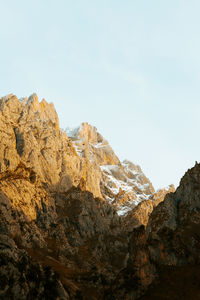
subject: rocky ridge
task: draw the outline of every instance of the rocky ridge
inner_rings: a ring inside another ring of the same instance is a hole
[[[96,128],[86,123],[82,123],[81,126],[73,129],[67,128],[66,132],[68,136],[72,141],[75,148],[80,157],[85,159],[95,166],[95,168],[100,176],[100,189],[102,197],[114,206],[117,210],[119,215],[125,214],[140,203],[141,201],[146,200],[155,192],[152,184],[142,171],[140,167],[127,160],[120,162],[120,161],[109,144],[98,132]]]
[[[147,200],[144,200],[137,205],[136,207],[131,210],[124,216],[123,223],[126,229],[131,231],[134,228],[140,227],[142,225],[146,226],[148,224],[149,218],[155,207],[161,202],[162,202],[167,194],[176,192],[175,191],[175,189],[174,185],[170,185],[169,187],[162,189],[160,189],[151,195],[150,196]]]
[[[28,167],[32,168],[37,173],[41,180],[48,183],[52,190],[59,191],[66,191],[73,186],[77,186],[83,178],[86,183],[86,190],[90,191],[97,197],[103,198],[112,203],[120,214],[124,214],[143,200],[147,200],[154,191],[152,184],[146,177],[139,166],[135,165],[127,160],[121,163],[107,141],[97,132],[96,128],[84,122],[80,128],[70,131],[65,132],[60,130],[58,116],[52,103],[48,104],[44,99],[39,103],[37,95],[34,94],[28,98],[24,98],[20,100],[12,94],[0,99],[0,118],[2,141],[2,147],[0,151],[0,168],[2,172],[16,168],[20,161]]]
[[[151,259],[153,264],[157,265],[157,270],[158,274],[157,279],[143,299],[183,299],[187,300],[192,299],[200,299],[200,283],[199,279],[200,271],[200,242],[199,238],[200,234],[200,164],[196,163],[194,167],[187,171],[181,180],[180,184],[175,192],[167,195],[164,200],[155,208],[150,216],[147,228],[147,241]]]
[[[58,118],[53,105],[43,100],[40,104],[36,95],[18,101],[17,96],[10,95],[0,100],[0,132],[1,136],[0,161],[0,299],[149,299],[199,299],[200,291],[199,271],[200,229],[199,225],[200,193],[200,167],[198,163],[184,175],[177,190],[172,186],[167,189],[155,192],[139,167],[127,161],[121,163],[105,140],[100,136],[95,128],[85,123],[71,136],[60,130]],[[127,214],[120,216],[119,210],[130,210]],[[136,195],[136,199],[129,197],[130,192]]]
[[[88,160],[80,158],[75,149],[71,140],[60,130],[58,116],[52,103],[48,104],[44,99],[39,103],[37,95],[34,94],[28,98],[19,100],[15,95],[9,95],[0,99],[0,122],[1,128],[2,146],[0,150],[0,162],[1,172],[14,169],[18,166],[19,162],[23,162],[28,167],[32,168],[37,174],[43,182],[47,182],[52,190],[66,191],[73,186],[77,186],[82,178],[86,180],[86,186],[87,190],[92,191],[95,196],[101,196],[100,189],[98,183],[100,179],[97,172],[92,164]]]

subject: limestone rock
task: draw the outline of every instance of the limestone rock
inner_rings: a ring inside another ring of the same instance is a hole
[[[67,137],[65,133],[60,130],[58,117],[53,104],[48,104],[44,99],[39,103],[37,95],[34,94],[27,99],[18,100],[16,96],[11,95],[1,98],[0,103],[0,112],[1,142],[2,146],[0,150],[0,166],[1,172],[8,170],[14,170],[21,161],[28,167],[33,168],[36,173],[40,176],[41,180],[48,183],[52,190],[66,191],[74,185],[78,185],[82,176],[87,181],[87,190],[92,191],[95,196],[101,196],[100,187],[99,188],[100,176],[98,170],[87,160],[78,156],[71,140]]]
[[[1,261],[0,274],[3,279],[1,287],[1,296],[8,299],[19,299],[19,294],[22,299],[32,298],[39,299],[52,293],[56,299],[76,299],[80,296],[87,298],[93,293],[95,299],[104,299],[114,279],[120,271],[127,267],[129,255],[128,238],[120,228],[120,220],[115,210],[106,202],[94,197],[90,192],[81,190],[82,184],[79,188],[73,187],[65,193],[53,192],[44,184],[33,170],[21,164],[14,170],[1,173],[0,188],[0,225],[1,233],[0,246]],[[52,284],[51,289],[47,286]]]
[[[168,186],[168,187],[157,190],[156,192],[151,195],[149,199],[153,202],[153,206],[156,207],[159,203],[163,201],[166,195],[170,193],[174,193],[176,189],[175,188],[173,184],[171,185]]]
[[[77,151],[79,155],[86,158],[94,163],[99,166],[104,165],[120,165],[120,162],[118,158],[109,144],[98,132],[96,128],[92,126],[87,123],[82,123],[80,127],[73,129],[66,129],[67,134],[73,141]]]
[[[108,143],[98,132],[96,128],[86,123],[82,123],[81,127],[72,131],[68,131],[68,137],[59,127],[59,120],[53,104],[49,104],[43,99],[40,103],[36,94],[32,94],[28,99],[26,98],[19,100],[15,95],[9,95],[0,99],[0,121],[2,146],[0,150],[0,171],[14,170],[20,162],[35,171],[43,182],[47,182],[52,191],[59,191],[64,192],[73,186],[78,186],[82,177],[86,183],[85,189],[92,192],[94,196],[106,199],[114,205],[121,215],[125,213],[143,200],[148,199],[148,195],[154,192],[152,185],[142,172],[139,166],[137,166],[125,160],[122,164]]]
[[[140,284],[148,287],[154,275],[148,275],[151,280],[144,281],[143,268],[147,268],[149,272],[151,264],[147,255],[140,269],[139,263],[141,258],[135,248],[129,251],[130,245],[130,238],[123,229],[121,221],[116,212],[115,205],[111,205],[107,199],[101,199],[108,183],[103,181],[103,172],[99,166],[113,165],[113,178],[119,181],[126,181],[126,176],[122,165],[107,142],[93,129],[89,125],[85,125],[76,145],[75,140],[60,130],[57,114],[52,104],[48,104],[44,100],[40,103],[35,94],[28,98],[18,100],[16,96],[10,95],[1,99],[0,106],[1,141],[0,158],[0,246],[1,262],[0,273],[2,281],[0,296],[6,299],[44,299],[52,296],[56,299],[76,299],[81,297],[87,299],[105,299],[111,291],[118,274],[122,274],[130,262],[133,273],[129,278],[136,278],[140,283],[135,289],[135,294],[140,295]],[[76,146],[85,136],[85,145]],[[126,297],[130,293],[124,289],[123,293]],[[137,261],[137,274],[135,270],[134,261]],[[96,148],[94,143],[104,143]],[[115,170],[116,165],[121,171]],[[80,149],[84,150],[80,156]]]
[[[147,242],[151,261],[156,265],[157,273],[156,279],[145,294],[140,300],[181,299],[190,299],[195,300],[199,298],[200,292],[199,285],[200,283],[199,278],[200,270],[199,266],[200,262],[200,246],[199,242],[200,226],[200,177],[200,165],[196,163],[194,167],[187,171],[183,177],[176,191],[167,195],[164,200],[155,208],[150,216],[147,228]]]
[[[168,291],[166,299],[183,298],[180,289],[186,285],[191,292],[183,294],[193,300],[199,293],[200,235],[200,163],[196,165],[184,175],[176,192],[173,186],[155,192],[151,183],[143,173],[140,167],[128,161],[120,162],[108,143],[95,128],[85,123],[68,135],[59,128],[59,120],[53,105],[43,100],[39,103],[37,94],[20,100],[14,95],[9,95],[0,99],[0,264],[0,299],[118,299],[138,299],[144,294],[151,299],[164,299],[161,288]],[[170,275],[175,282],[171,283]],[[196,286],[192,286],[196,279]]]
[[[149,242],[154,246],[150,246],[153,259],[161,264],[170,265],[177,265],[193,263],[199,263],[200,259],[199,252],[199,242],[198,238],[200,227],[200,190],[199,186],[200,178],[200,165],[197,164],[185,174],[181,181],[179,186],[176,191],[176,192],[168,194],[165,198],[165,200],[158,205],[151,214],[147,228]]]
[[[154,209],[159,203],[163,201],[166,195],[175,192],[175,188],[172,184],[168,187],[163,189],[160,189],[151,195],[149,196],[148,200],[144,200],[131,210],[123,217],[123,225],[125,229],[126,230],[130,232],[135,228],[139,227],[142,225],[146,226],[148,224],[149,218]]]
[[[149,179],[145,176],[140,167],[127,160],[120,162],[120,161],[109,144],[98,132],[96,128],[86,123],[82,123],[81,126],[74,129],[66,128],[67,136],[71,139],[78,154],[82,158],[91,163],[96,171],[97,182],[101,192],[101,196],[114,206],[117,210],[119,215],[125,214],[143,200],[147,200],[150,194],[154,193],[154,189]]]

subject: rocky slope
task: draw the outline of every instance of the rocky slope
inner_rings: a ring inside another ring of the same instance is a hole
[[[36,175],[31,169],[21,164],[14,170],[2,173],[0,184],[0,216],[0,226],[1,230],[0,239],[0,258],[1,266],[0,270],[1,288],[0,295],[2,299],[112,299],[112,288],[119,274],[129,268],[130,280],[138,279],[134,289],[134,294],[139,296],[154,278],[150,271],[149,252],[144,242],[144,236],[129,248],[130,242],[139,233],[135,232],[129,237],[123,230],[120,219],[109,203],[93,196],[90,192],[85,191],[84,182],[78,187],[73,187],[64,193],[52,192]],[[126,295],[127,291],[125,287],[120,291],[121,295]],[[142,247],[144,247],[144,257],[140,257]],[[148,270],[148,274],[144,274],[144,270]],[[116,300],[122,297],[116,295]],[[133,275],[130,271],[134,270]],[[141,285],[143,289],[139,290]]]
[[[185,174],[181,180],[180,184],[175,193],[168,194],[163,202],[162,202],[155,208],[150,217],[147,228],[147,232],[149,241],[154,246],[151,249],[153,258],[161,264],[172,265],[180,265],[189,263],[192,264],[199,264],[200,260],[199,251],[200,218],[200,165],[196,163],[196,165]]]
[[[19,100],[13,95],[9,95],[0,99],[0,129],[2,146],[0,150],[0,171],[12,170],[18,166],[19,162],[23,162],[28,167],[32,168],[43,181],[48,183],[52,191],[66,191],[73,186],[77,186],[82,178],[86,181],[86,190],[93,192],[94,196],[106,199],[114,205],[121,215],[125,213],[141,201],[148,198],[154,191],[152,184],[145,176],[139,166],[137,166],[127,161],[121,163],[108,143],[97,131],[96,128],[84,123],[72,132],[68,131],[68,135],[59,128],[59,122],[57,114],[52,103],[48,104],[44,99],[39,103],[37,95],[33,94],[31,97]]]
[[[119,215],[125,214],[140,203],[141,201],[146,200],[155,192],[151,182],[149,180],[144,174],[139,166],[135,165],[127,160],[120,162],[119,158],[115,154],[108,142],[99,134],[96,128],[86,123],[82,123],[81,126],[74,129],[67,129],[66,131],[68,136],[73,142],[75,148],[80,157],[90,161],[90,162],[98,172],[98,176],[100,176],[100,186],[101,196],[114,206],[117,210]]]
[[[134,228],[136,228],[142,225],[146,226],[148,224],[149,218],[155,207],[161,202],[162,202],[167,194],[175,192],[175,188],[173,184],[168,187],[163,189],[160,189],[151,195],[150,196],[147,200],[144,200],[137,205],[136,207],[131,210],[124,216],[123,221],[123,225],[126,229],[126,230],[130,231]]]
[[[65,191],[74,185],[77,186],[83,177],[86,181],[87,189],[93,192],[96,197],[101,195],[98,183],[100,179],[97,172],[92,164],[88,160],[82,159],[78,156],[71,140],[60,130],[58,117],[53,105],[48,103],[43,99],[40,104],[36,94],[34,94],[27,99],[18,100],[16,96],[12,95],[8,95],[0,100],[0,129],[1,137],[0,162],[1,172],[15,169],[20,162],[23,162],[26,166],[31,168],[36,172],[43,182],[47,182],[52,190],[58,191]]]
[[[30,97],[19,100],[15,95],[8,95],[0,100],[0,127],[1,137],[0,160],[0,195],[1,217],[0,221],[1,269],[1,297],[10,299],[44,298],[52,294],[64,299],[82,297],[86,299],[88,294],[95,299],[102,297],[110,297],[110,287],[118,274],[126,267],[130,259],[129,246],[129,238],[121,225],[121,221],[116,212],[118,208],[122,209],[122,198],[126,196],[130,207],[136,205],[135,196],[143,198],[154,189],[139,167],[127,162],[121,163],[107,142],[100,135],[95,128],[85,123],[77,133],[77,138],[72,136],[68,137],[65,132],[60,130],[58,118],[52,103],[48,104],[44,99],[40,104],[35,94]],[[142,189],[142,184],[146,184],[145,189],[146,195]],[[49,275],[48,281],[45,274]],[[140,294],[139,288],[136,293]],[[34,274],[31,278],[30,272]],[[47,291],[49,284],[51,288]]]
[[[173,186],[156,192],[139,167],[127,161],[121,163],[110,146],[95,128],[85,123],[79,128],[67,133],[60,131],[58,118],[53,105],[43,100],[40,104],[36,95],[18,101],[16,96],[10,95],[0,100],[0,132],[1,136],[0,161],[0,299],[132,299],[199,299],[200,291],[199,268],[200,238],[200,165],[198,164],[184,175],[177,190]]]
[[[196,163],[194,167],[187,171],[181,180],[180,184],[175,193],[168,194],[165,198],[153,211],[150,217],[147,227],[147,240],[151,258],[153,263],[157,266],[158,277],[143,299],[183,299],[187,300],[192,299],[200,299],[200,238],[200,164]]]

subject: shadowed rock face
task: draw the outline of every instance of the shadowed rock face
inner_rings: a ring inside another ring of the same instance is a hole
[[[152,257],[155,257],[155,261],[168,265],[180,265],[188,263],[194,264],[199,263],[199,244],[200,224],[200,165],[198,163],[186,173],[182,179],[180,184],[175,193],[168,194],[163,202],[160,203],[151,214],[147,228],[147,232],[149,241],[153,246],[151,247],[152,251]]]
[[[175,192],[167,195],[164,200],[155,208],[150,216],[147,228],[147,241],[151,259],[153,263],[157,266],[158,277],[147,293],[142,299],[199,299],[200,295],[200,282],[199,278],[200,262],[200,201],[200,164],[197,164],[185,174],[181,180],[180,185]]]
[[[150,216],[155,207],[161,202],[162,202],[167,194],[174,193],[175,191],[175,187],[171,184],[168,188],[162,189],[159,190],[151,195],[150,194],[149,200],[145,200],[141,202],[134,208],[130,211],[129,210],[128,214],[123,217],[123,224],[124,228],[126,231],[130,231],[134,228],[140,227],[142,225],[147,226],[149,219]]]
[[[135,165],[128,161],[120,162],[109,145],[95,128],[85,123],[69,137],[59,129],[59,122],[53,104],[48,104],[44,99],[40,104],[35,94],[27,99],[18,100],[15,96],[10,95],[0,100],[0,265],[0,299],[134,299],[198,299],[200,292],[199,270],[200,254],[200,167],[198,163],[184,175],[177,190],[172,187],[155,192],[150,182],[145,176],[139,166]],[[123,214],[126,209],[128,213],[123,216],[118,215],[121,209]]]
[[[191,289],[194,285],[194,280],[189,276],[193,273],[198,283],[199,247],[199,227],[198,222],[199,192],[198,187],[200,168],[198,164],[184,176],[177,191],[166,196],[165,200],[158,205],[150,216],[146,231],[144,225],[134,229],[129,226],[128,231],[124,224],[124,218],[118,217],[114,208],[108,203],[98,198],[94,198],[90,192],[82,191],[85,186],[83,181],[79,187],[74,187],[64,193],[54,192],[43,183],[35,172],[21,163],[15,170],[2,172],[0,179],[0,224],[1,294],[2,299],[50,299],[81,299],[137,299],[144,294],[151,299],[164,299],[164,286],[169,286],[172,299],[178,299],[175,295],[181,295],[181,289],[184,285],[184,280],[188,279],[187,288]],[[185,294],[193,298],[193,293],[189,291]],[[179,281],[175,281],[177,274],[180,274]],[[195,291],[199,291],[198,284],[195,287]],[[164,283],[163,279],[169,281]],[[159,287],[163,285],[163,290]]]
[[[120,219],[115,210],[106,202],[94,197],[90,192],[83,191],[78,187],[74,187],[65,193],[56,193],[49,190],[48,186],[42,184],[38,177],[33,175],[32,170],[21,164],[15,170],[2,173],[0,183],[0,224],[1,232],[0,236],[1,278],[1,295],[3,299],[43,299],[49,299],[50,295],[54,295],[52,299],[80,299],[110,299],[111,295],[116,293],[115,299],[120,299],[115,283],[119,275],[128,272],[129,284],[124,279],[120,281],[123,287],[120,295],[127,295],[126,284],[130,285],[135,279],[134,290],[135,295],[141,295],[140,285],[145,289],[155,276],[151,274],[151,265],[149,261],[149,253],[145,243],[144,229],[140,232],[134,232],[128,237],[122,229]]]
[[[0,294],[2,298],[11,299],[40,299],[44,298],[61,299],[101,299],[110,298],[112,291],[118,297],[115,286],[116,278],[127,269],[130,283],[132,279],[131,270],[135,268],[133,278],[137,278],[134,290],[135,295],[141,295],[140,286],[146,287],[151,281],[153,277],[150,273],[151,280],[146,280],[147,275],[140,271],[140,259],[136,245],[129,246],[137,232],[132,233],[128,236],[121,225],[121,221],[116,212],[116,204],[112,205],[106,200],[102,199],[102,193],[108,181],[103,182],[103,172],[99,165],[113,165],[112,175],[115,180],[122,180],[125,185],[126,178],[137,179],[142,185],[143,179],[140,167],[134,166],[137,172],[133,174],[124,168],[109,145],[93,127],[85,124],[79,134],[81,139],[85,139],[85,144],[81,151],[85,149],[84,154],[80,156],[78,146],[59,129],[59,121],[53,105],[47,103],[44,99],[40,104],[35,94],[27,99],[18,100],[16,96],[10,95],[1,99],[0,104],[1,143],[0,152],[0,242],[1,266],[0,273],[2,286]],[[148,254],[141,266],[146,268],[149,263]],[[136,243],[144,246],[145,237],[143,229],[143,238]],[[123,288],[123,295],[127,294],[127,290]],[[99,143],[106,144],[101,149]],[[115,200],[117,204],[120,193]],[[93,148],[92,159],[90,153]],[[137,267],[133,267],[137,261]]]

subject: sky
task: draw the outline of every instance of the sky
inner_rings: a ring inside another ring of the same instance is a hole
[[[121,160],[128,159],[141,166],[144,172],[156,188],[164,187],[172,183],[177,186],[183,174],[199,160],[200,141],[199,137],[200,119],[200,1],[192,0],[170,0],[166,1],[154,0],[55,0],[0,0],[0,96],[12,93],[20,97],[28,96],[35,92],[38,94],[39,99],[45,98],[48,102],[53,102],[59,116],[61,128],[78,126],[82,122],[87,122],[97,127],[98,131],[107,139]]]

